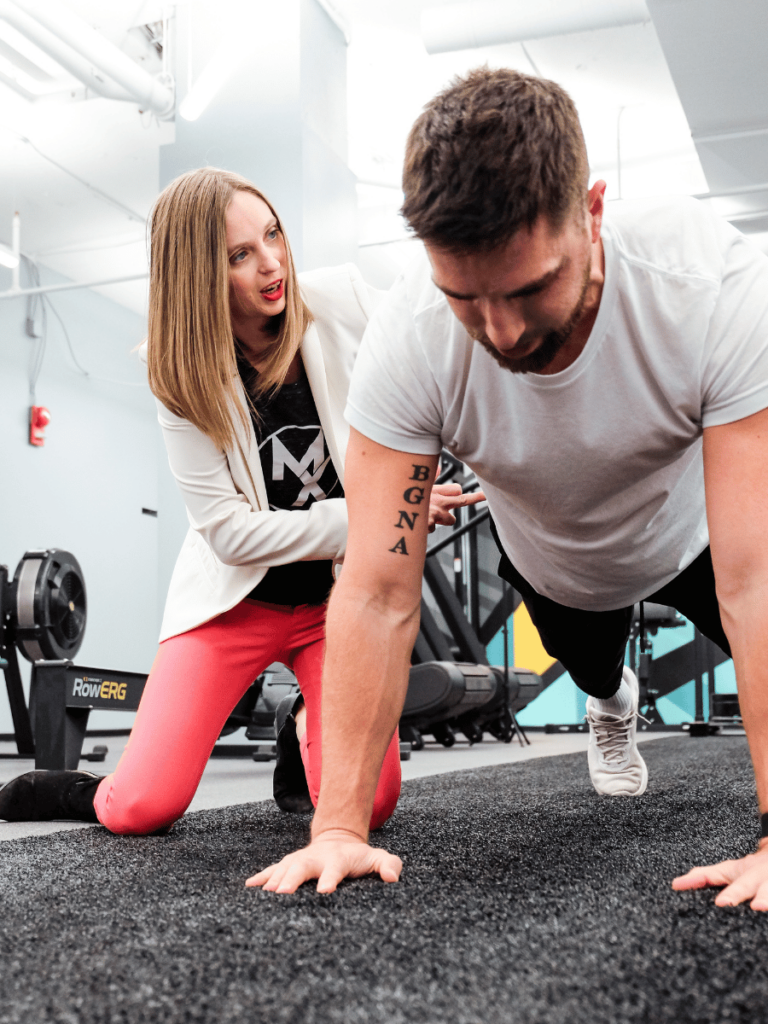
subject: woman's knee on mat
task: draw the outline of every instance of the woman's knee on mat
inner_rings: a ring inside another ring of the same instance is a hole
[[[149,835],[154,833],[167,831],[176,821],[182,817],[191,801],[191,797],[160,793],[153,791],[143,793],[132,791],[122,794],[115,793],[109,785],[102,796],[103,783],[97,792],[94,807],[100,822],[110,831],[116,834],[135,835]]]
[[[396,731],[390,743],[384,758],[375,796],[370,825],[371,830],[379,828],[391,817],[395,810],[401,790],[400,749],[398,732]]]
[[[400,783],[394,784],[394,780],[384,786],[380,786],[376,794],[370,822],[370,829],[375,830],[383,826],[393,814],[396,808],[400,793]]]

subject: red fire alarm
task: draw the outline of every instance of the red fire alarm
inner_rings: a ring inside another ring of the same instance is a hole
[[[51,417],[49,410],[45,407],[41,406],[32,406],[30,409],[30,426],[29,443],[34,446],[43,446],[45,439],[44,431],[46,426],[50,423]]]

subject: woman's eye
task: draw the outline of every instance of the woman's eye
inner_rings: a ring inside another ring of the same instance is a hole
[[[232,257],[232,263],[239,263],[245,258],[246,254],[244,251],[238,253]]]
[[[268,239],[273,240],[279,235],[279,230],[276,226],[268,232]]]

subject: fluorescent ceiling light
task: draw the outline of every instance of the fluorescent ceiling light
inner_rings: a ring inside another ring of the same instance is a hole
[[[19,264],[19,259],[8,247],[0,243],[0,265],[9,269],[15,269]]]
[[[0,39],[37,67],[48,75],[54,78],[63,77],[64,69],[43,51],[9,24],[0,19]]]
[[[18,67],[0,53],[0,74],[31,96],[41,96],[51,92],[51,84],[43,83]]]

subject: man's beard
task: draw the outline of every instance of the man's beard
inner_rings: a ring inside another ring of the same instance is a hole
[[[528,355],[515,359],[509,357],[498,351],[483,332],[467,331],[473,339],[481,344],[500,366],[514,373],[539,373],[551,363],[570,337],[583,315],[591,276],[591,265],[588,261],[580,296],[571,314],[563,326],[544,335],[538,347]]]

